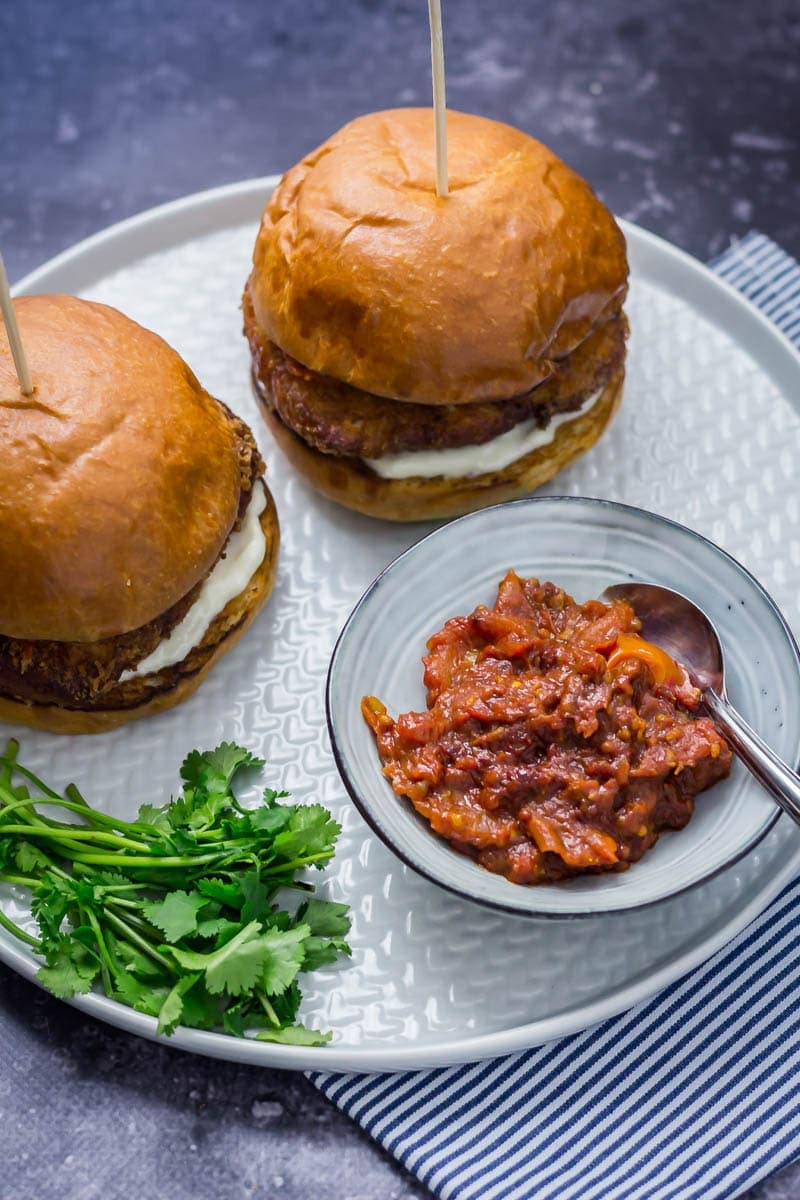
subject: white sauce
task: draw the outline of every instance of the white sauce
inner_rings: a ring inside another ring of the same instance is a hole
[[[212,622],[232,599],[243,591],[262,562],[266,551],[266,538],[259,519],[267,504],[265,488],[260,482],[254,489],[245,512],[241,527],[230,536],[224,553],[203,583],[196,600],[184,617],[150,655],[140,661],[134,670],[124,671],[120,676],[120,682],[161,671],[183,660],[193,648],[199,644]]]
[[[552,442],[559,427],[575,420],[589,410],[602,395],[602,389],[587,399],[578,410],[554,415],[545,428],[540,428],[533,419],[523,421],[505,433],[483,444],[391,454],[375,459],[365,460],[375,473],[386,479],[402,479],[412,477],[430,478],[440,476],[448,478],[476,476],[501,470],[533,451]]]

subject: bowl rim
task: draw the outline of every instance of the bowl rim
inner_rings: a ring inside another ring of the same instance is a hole
[[[784,615],[765,587],[738,559],[703,534],[677,521],[638,506],[591,496],[558,494],[525,497],[492,505],[467,513],[432,530],[392,559],[374,578],[352,609],[337,637],[329,663],[325,689],[325,713],[334,761],[347,793],[368,825],[395,857],[424,879],[449,893],[488,909],[530,919],[564,921],[620,915],[659,905],[706,883],[730,868],[753,850],[768,834],[783,813],[775,801],[773,813],[759,830],[729,857],[700,876],[658,897],[599,910],[589,907],[560,912],[551,909],[519,908],[513,901],[479,895],[442,877],[418,861],[382,827],[351,777],[346,758],[338,741],[333,706],[334,677],[341,649],[361,609],[389,573],[427,542],[440,536],[451,527],[482,518],[484,514],[497,510],[545,504],[590,505],[630,514],[680,531],[728,561],[754,588],[777,619],[792,655],[795,672],[800,677],[800,647]],[[795,761],[789,764],[796,770],[800,770],[800,747]],[[526,888],[527,893],[539,889]]]

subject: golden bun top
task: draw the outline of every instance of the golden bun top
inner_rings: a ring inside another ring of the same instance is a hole
[[[268,203],[257,238],[249,287],[256,319],[266,335],[305,367],[381,396],[433,404],[502,399],[525,393],[552,373],[552,360],[569,353],[601,318],[619,308],[628,283],[625,239],[613,218],[588,185],[542,144],[513,127],[477,116],[447,111],[449,197],[435,196],[432,109],[419,108],[371,113],[352,121],[285,174]]]
[[[36,390],[27,398],[19,390],[5,329],[0,329],[0,634],[22,639],[88,642],[114,636],[149,623],[187,594],[215,563],[237,516],[240,487],[236,439],[224,408],[204,391],[184,361],[162,339],[110,307],[61,295],[36,295],[13,301]]]

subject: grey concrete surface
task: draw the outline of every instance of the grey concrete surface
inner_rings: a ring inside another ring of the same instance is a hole
[[[370,109],[429,101],[425,0],[309,0],[305,3],[195,0],[5,0],[0,7],[0,243],[13,279],[106,224],[173,197],[224,182],[281,170],[350,117]],[[614,209],[706,259],[751,227],[761,228],[795,254],[800,254],[800,5],[794,0],[605,0],[553,0],[547,5],[524,0],[445,0],[446,44],[450,105],[512,121],[540,137],[590,179]],[[428,1194],[299,1077],[192,1058],[97,1025],[0,968],[0,1200],[206,1200],[335,1198],[339,1200],[408,1200]],[[800,1195],[800,1170],[790,1168],[750,1193],[748,1200],[787,1200]]]

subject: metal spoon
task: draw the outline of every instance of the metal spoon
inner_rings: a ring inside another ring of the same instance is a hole
[[[642,624],[641,635],[663,649],[686,668],[694,685],[703,691],[703,705],[723,733],[734,751],[785,812],[800,825],[800,776],[786,765],[750,727],[729,701],[725,692],[723,654],[718,634],[708,617],[691,601],[668,588],[642,583],[613,585],[605,590],[602,598],[609,601],[625,601],[631,605]]]

